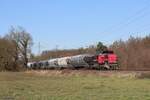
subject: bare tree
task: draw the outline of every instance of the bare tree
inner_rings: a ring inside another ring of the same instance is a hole
[[[15,42],[16,46],[16,50],[17,52],[16,56],[16,60],[21,60],[24,66],[26,67],[28,62],[28,56],[31,52],[31,47],[33,43],[32,41],[32,37],[31,37],[30,33],[29,33],[22,27],[16,27],[18,28],[11,27],[11,28],[9,32],[5,37],[8,39],[13,40],[11,41]]]
[[[140,38],[142,37],[132,37],[132,36],[126,41],[122,41],[122,40],[114,42],[110,47],[112,49],[113,49],[118,56],[119,58],[119,63],[121,67],[121,69],[126,70],[150,70],[150,52],[149,54],[150,50],[150,35],[148,36]]]

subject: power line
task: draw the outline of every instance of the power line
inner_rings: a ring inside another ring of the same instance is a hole
[[[130,25],[142,18],[143,18],[148,14],[150,13],[145,13],[143,14],[142,15],[131,20],[125,24],[124,24],[122,28],[121,27],[116,30],[119,30],[123,28],[125,28]]]
[[[105,30],[103,33],[107,33],[107,32],[116,30],[121,29],[121,27],[125,28],[126,27],[130,24],[136,21],[138,21],[136,20],[142,18],[148,13],[144,12],[146,13],[143,12],[148,8],[149,8],[149,5],[146,5],[146,6],[136,12],[135,13],[135,14],[127,18],[126,20],[121,22],[117,25],[115,25]],[[148,1],[149,0],[145,1],[148,2]],[[143,15],[140,15],[141,14]]]
[[[145,28],[142,28],[142,29],[138,31],[138,33],[142,33],[142,32],[150,30],[150,24],[145,25],[143,27]],[[138,30],[137,28],[136,30]],[[149,33],[150,33],[150,32],[149,31]]]

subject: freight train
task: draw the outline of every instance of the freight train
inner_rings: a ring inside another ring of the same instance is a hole
[[[118,63],[118,58],[116,54],[115,55],[113,51],[103,51],[103,52],[97,55],[89,54],[84,54],[73,56],[64,57],[52,59],[42,61],[34,62],[29,62],[27,67],[30,69],[65,69],[63,68],[69,69],[73,69],[86,68],[90,69],[109,70],[115,70],[119,68]]]

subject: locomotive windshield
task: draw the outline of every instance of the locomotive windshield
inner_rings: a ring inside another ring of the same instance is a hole
[[[115,52],[111,51],[103,51],[102,54],[113,54]]]

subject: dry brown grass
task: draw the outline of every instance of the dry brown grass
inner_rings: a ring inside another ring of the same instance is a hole
[[[31,75],[47,76],[86,76],[91,75],[103,77],[110,77],[125,78],[150,78],[150,71],[106,71],[90,70],[73,70],[65,69],[63,70],[32,70],[24,72],[27,73]]]

